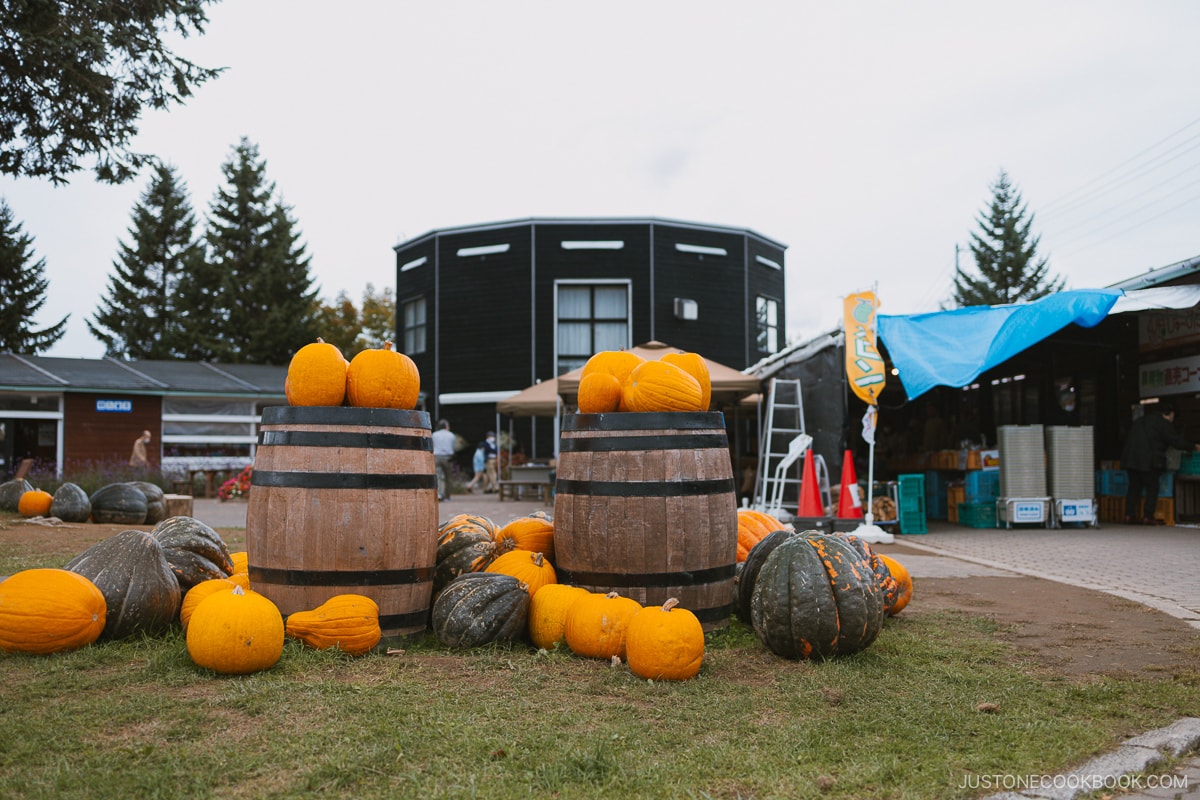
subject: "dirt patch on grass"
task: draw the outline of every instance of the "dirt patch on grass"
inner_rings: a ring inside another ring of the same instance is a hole
[[[1022,577],[925,578],[916,580],[913,601],[903,614],[919,615],[947,609],[988,616],[1000,626],[1000,635],[1033,655],[1040,664],[1071,676],[1133,675],[1152,676],[1195,674],[1200,660],[1200,632],[1186,622],[1117,596],[1046,580]]]

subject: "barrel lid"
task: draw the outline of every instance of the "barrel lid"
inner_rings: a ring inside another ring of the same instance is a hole
[[[262,424],[308,424],[377,427],[430,428],[430,417],[427,411],[398,409],[321,406],[271,406],[263,408]]]
[[[565,416],[562,425],[562,431],[617,431],[671,429],[701,429],[724,428],[724,416],[722,412],[614,412],[597,414],[577,414]]]

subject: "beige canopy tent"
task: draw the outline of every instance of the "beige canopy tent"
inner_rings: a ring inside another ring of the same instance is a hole
[[[556,417],[555,438],[558,433],[558,419],[565,410],[574,408],[582,367],[555,378],[544,380],[496,403],[498,427],[500,415],[515,416],[539,416]],[[731,409],[736,413],[747,410],[744,400],[761,392],[761,380],[704,357],[709,372],[713,407],[718,410]],[[686,352],[658,341],[650,341],[628,349],[645,360],[657,360],[667,353]]]

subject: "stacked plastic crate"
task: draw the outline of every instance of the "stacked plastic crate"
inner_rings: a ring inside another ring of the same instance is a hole
[[[1093,492],[1095,480],[1093,466],[1094,462],[1093,431],[1092,426],[1051,426],[1046,428],[1045,438],[1049,491],[1053,500],[1054,524],[1073,523],[1095,525],[1097,521],[1096,506]]]
[[[997,498],[999,487],[999,470],[980,470],[967,472],[964,481],[964,502],[958,506],[958,520],[960,525],[975,528],[997,528]]]
[[[997,506],[997,519],[1008,527],[1015,523],[1045,524],[1050,519],[1050,500],[1046,485],[1045,442],[1044,426],[1040,425],[1015,426],[1011,425],[998,427],[998,441],[1000,456],[999,496]]]
[[[1102,468],[1095,471],[1094,489],[1097,496],[1099,508],[1098,518],[1103,522],[1121,522],[1125,515],[1125,499],[1128,489],[1128,473],[1124,470],[1108,468]]]
[[[904,534],[927,534],[927,527],[925,501],[925,476],[921,474],[901,474],[897,476],[898,486],[898,513],[899,533]]]

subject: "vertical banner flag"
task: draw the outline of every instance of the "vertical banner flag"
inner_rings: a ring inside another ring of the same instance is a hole
[[[878,352],[876,344],[876,311],[879,304],[874,292],[867,291],[847,296],[844,302],[846,370],[850,387],[859,398],[870,405],[877,405],[879,396],[886,382],[883,359]]]

